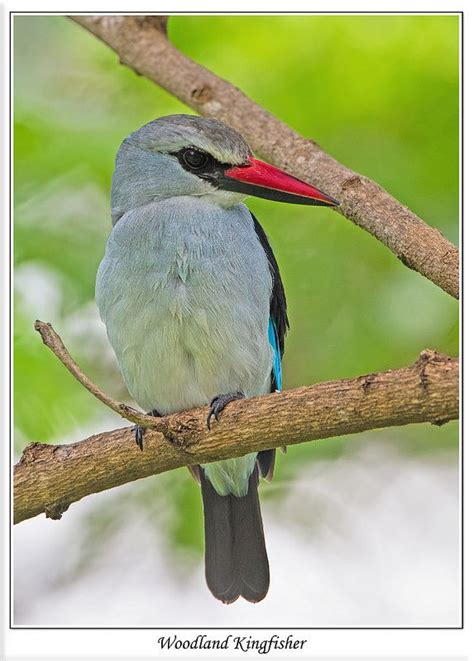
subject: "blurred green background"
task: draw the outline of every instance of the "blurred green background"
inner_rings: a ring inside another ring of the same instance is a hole
[[[15,180],[14,252],[15,262],[15,421],[17,453],[28,441],[70,441],[111,426],[105,409],[76,382],[42,344],[32,325],[36,317],[53,322],[74,356],[92,378],[117,397],[127,396],[104,338],[93,300],[95,275],[110,228],[108,195],[115,154],[124,136],[155,117],[190,110],[148,80],[119,65],[117,56],[90,34],[63,17],[14,17],[15,73],[15,124],[14,128]],[[372,178],[456,244],[458,235],[458,18],[454,16],[359,16],[175,16],[169,21],[169,37],[179,49],[219,75],[233,82],[252,98],[307,137],[313,138],[342,163]],[[318,208],[285,206],[251,198],[247,203],[266,229],[280,264],[289,303],[290,329],[284,363],[285,388],[407,365],[427,346],[456,356],[458,348],[458,306],[453,299],[424,278],[404,267],[383,245],[339,215]],[[199,492],[183,470],[141,482],[89,519],[84,535],[91,540],[120,525],[125,510],[146,503],[152,514],[172,489],[175,517],[169,517],[167,537],[176,548],[201,551],[202,540]],[[301,464],[338,456],[350,444],[370,442],[371,433],[296,446],[279,462],[274,483],[263,490],[264,498],[281,495]],[[377,431],[377,438],[403,448],[406,453],[447,451],[456,461],[458,426],[451,422],[440,429],[427,425]]]

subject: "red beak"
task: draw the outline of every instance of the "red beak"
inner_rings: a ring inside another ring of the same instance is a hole
[[[246,165],[233,167],[225,171],[219,186],[224,189],[273,200],[299,204],[330,206],[338,206],[339,202],[318,189],[291,175],[267,163],[258,160],[251,155]]]

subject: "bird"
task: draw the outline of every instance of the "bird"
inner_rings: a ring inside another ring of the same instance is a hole
[[[265,231],[243,201],[249,195],[280,202],[331,207],[339,205],[336,200],[315,187],[256,157],[240,133],[219,120],[177,113],[155,119],[130,134],[121,144],[116,157],[111,190],[112,229],[97,273],[96,301],[128,392],[142,409],[158,417],[200,406],[208,406],[207,425],[218,424],[219,416],[230,401],[282,390],[282,357],[289,323],[285,293],[279,268]],[[269,590],[270,574],[257,487],[260,478],[272,479],[275,461],[275,449],[191,467],[202,493],[205,541],[205,577],[211,594],[226,605],[240,598],[255,603],[261,601]],[[144,429],[135,428],[135,442],[143,450]]]

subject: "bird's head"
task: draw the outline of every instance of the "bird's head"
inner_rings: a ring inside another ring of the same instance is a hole
[[[140,128],[124,140],[117,155],[112,187],[112,211],[114,223],[127,211],[155,200],[183,196],[209,196],[216,205],[230,207],[240,203],[246,196],[251,195],[273,200],[299,204],[337,206],[338,202],[316,188],[269,164],[256,159],[240,134],[220,121],[188,115],[170,115],[155,120]]]

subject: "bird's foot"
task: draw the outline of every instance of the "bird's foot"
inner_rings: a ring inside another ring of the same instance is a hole
[[[143,441],[144,429],[141,425],[136,425],[133,429],[136,443],[142,452],[143,450]],[[147,414],[156,417],[162,417],[160,413],[155,409]]]
[[[245,396],[242,392],[238,391],[232,393],[224,394],[220,394],[213,398],[210,404],[209,411],[207,418],[207,427],[209,431],[211,428],[211,420],[214,415],[215,420],[218,421],[219,415],[224,409],[231,401],[237,400],[245,398]]]

